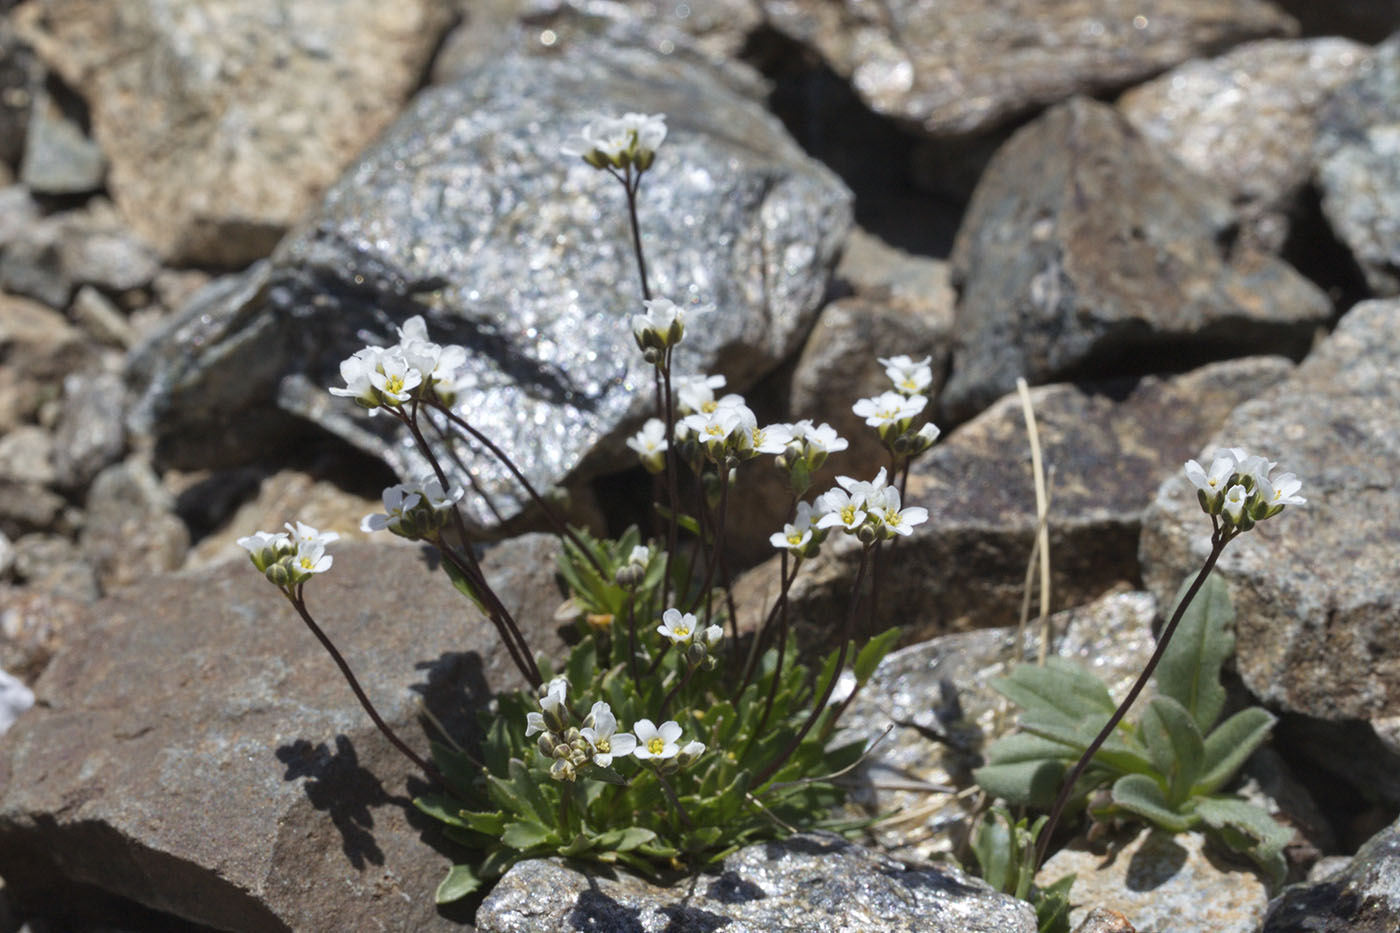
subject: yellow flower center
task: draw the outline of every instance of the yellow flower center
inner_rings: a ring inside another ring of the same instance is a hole
[[[794,533],[787,536],[787,540],[791,546],[799,546],[802,542],[804,535],[800,533]]]
[[[599,737],[595,743],[595,747],[598,752],[605,754],[609,754],[611,750],[610,742],[607,738]]]
[[[395,375],[386,378],[386,390],[393,394],[398,394],[402,392],[404,383],[402,377]]]
[[[683,624],[673,627],[672,632],[678,638],[687,638],[691,633],[691,629]]]
[[[892,526],[897,526],[901,524],[901,518],[898,512],[892,509],[886,509],[884,516],[884,522]]]
[[[712,400],[701,404],[700,411],[707,414],[716,410],[718,403]]]
[[[852,504],[842,508],[840,513],[843,523],[844,524],[849,525],[854,522],[855,514],[855,508]]]
[[[304,569],[309,570],[314,566],[313,562],[309,556],[302,556],[299,560],[300,566]]]
[[[649,752],[654,756],[658,756],[664,751],[665,743],[663,739],[659,737],[655,737],[648,741],[647,746]]]
[[[709,425],[706,429],[707,434],[713,437],[717,436],[721,436],[725,433],[721,425]]]

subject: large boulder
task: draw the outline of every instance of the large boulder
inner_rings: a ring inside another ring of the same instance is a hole
[[[27,34],[48,64],[85,98],[90,109],[95,138],[110,161],[108,188],[133,227],[169,260],[238,267],[264,255],[370,139],[380,132],[415,88],[453,11],[448,0],[408,0],[387,4],[369,0],[225,0],[173,5],[155,0],[45,0],[22,9]]]
[[[194,574],[156,578],[97,605],[66,633],[67,644],[34,686],[40,702],[0,742],[0,870],[9,894],[26,910],[59,913],[92,900],[72,892],[97,889],[203,925],[244,930],[447,929],[433,903],[433,890],[450,861],[408,800],[425,783],[372,726],[328,656],[275,589],[242,559]],[[306,587],[311,612],[339,646],[384,718],[422,755],[429,741],[417,722],[424,708],[460,736],[491,692],[522,683],[492,628],[417,549],[356,544],[337,548],[333,570]],[[505,546],[485,558],[485,568],[515,607],[532,648],[556,655],[562,649],[549,616],[519,602],[519,593],[542,594],[551,583],[553,567],[537,558],[539,548]]]
[[[1270,4],[1253,0],[1160,0],[1147,6],[1124,5],[1113,0],[999,0],[990,3],[961,0],[894,0],[876,5],[853,0],[764,0],[764,9],[775,28],[818,50],[836,72],[847,77],[870,108],[936,136],[961,136],[988,129],[1033,109],[1071,96],[1126,86],[1190,58],[1250,39],[1293,34],[1297,24]]]
[[[1178,470],[1242,399],[1250,398],[1282,379],[1291,368],[1284,359],[1258,358],[1210,365],[1182,376],[1144,379],[1136,385],[1054,385],[1031,389],[1045,467],[1051,473],[1048,523],[1054,610],[1082,604],[1118,582],[1137,580],[1139,571],[1135,552],[1143,515],[1161,478]],[[928,508],[929,520],[881,551],[878,627],[899,623],[911,642],[953,629],[1011,624],[1019,617],[1028,560],[1038,523],[1021,401],[1013,393],[953,432],[913,465],[905,501]],[[861,550],[852,537],[841,535],[828,540],[819,556],[805,564],[790,592],[796,621],[813,636],[833,638],[839,630]],[[776,557],[742,579],[743,605],[776,595]]]
[[[1285,263],[1246,245],[1230,246],[1237,217],[1224,194],[1151,146],[1113,107],[1079,98],[1050,111],[1017,133],[996,155],[976,190],[953,253],[954,280],[962,288],[956,316],[953,373],[941,400],[946,413],[966,418],[1014,387],[1018,375],[1033,384],[1106,372],[1151,372],[1166,355],[1174,362],[1267,352],[1299,355],[1331,310],[1326,295]]]
[[[1345,39],[1325,38],[1295,41],[1266,40],[1241,46],[1215,59],[1191,61],[1124,94],[1117,105],[1142,135],[1163,146],[1192,170],[1221,184],[1244,216],[1246,235],[1267,248],[1282,248],[1290,227],[1290,214],[1297,210],[1297,197],[1311,179],[1313,168],[1312,148],[1323,103],[1336,88],[1350,80],[1370,53],[1367,48]]]
[[[1400,35],[1381,44],[1352,81],[1338,90],[1321,113],[1321,126],[1315,145],[1316,175],[1324,213],[1340,239],[1349,247],[1373,292],[1387,296],[1400,293],[1400,161]]]
[[[1209,443],[1191,455],[1209,457],[1217,446],[1240,446],[1267,457],[1302,478],[1307,505],[1284,510],[1230,545],[1214,570],[1227,583],[1236,609],[1237,667],[1246,686],[1268,705],[1324,719],[1383,719],[1400,716],[1400,608],[1395,599],[1395,568],[1400,565],[1400,496],[1395,464],[1400,463],[1400,385],[1394,377],[1400,362],[1400,300],[1363,302],[1347,314],[1335,332],[1286,380],[1235,409]],[[1141,554],[1144,582],[1163,600],[1170,599],[1183,577],[1200,566],[1209,550],[1210,525],[1184,475],[1175,472],[1161,487],[1143,523]]]
[[[247,455],[246,432],[269,424],[248,414],[261,405],[306,417],[384,460],[405,476],[425,470],[403,427],[392,418],[369,418],[348,400],[332,400],[325,387],[340,383],[337,364],[369,340],[394,342],[394,326],[412,314],[425,314],[432,338],[469,349],[458,409],[510,456],[539,489],[636,463],[623,442],[651,405],[653,372],[637,351],[627,322],[641,305],[623,192],[613,179],[559,150],[594,116],[621,111],[666,112],[671,132],[642,186],[639,211],[653,290],[681,302],[711,302],[717,309],[693,319],[675,362],[679,373],[723,372],[740,392],[794,351],[810,326],[851,217],[850,195],[832,173],[805,157],[776,120],[701,63],[611,42],[602,26],[558,41],[546,53],[514,51],[446,85],[427,90],[330,192],[317,215],[243,279],[215,285],[138,354],[136,368],[149,388],[143,412],[166,439],[166,457],[211,466],[207,435],[218,434],[231,453]],[[480,495],[469,496],[472,515],[483,524],[510,518],[522,508],[519,486],[492,457],[467,453]]]

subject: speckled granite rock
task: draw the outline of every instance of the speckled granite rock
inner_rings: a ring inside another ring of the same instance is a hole
[[[1320,880],[1288,888],[1269,905],[1261,933],[1388,933],[1400,927],[1400,823],[1386,829],[1367,842],[1343,869]]]
[[[1074,929],[1074,933],[1136,933],[1135,928],[1124,915],[1119,912],[1100,907],[1096,907],[1086,913],[1082,922]]]
[[[41,706],[20,720],[0,745],[0,869],[10,895],[27,911],[72,900],[71,883],[90,885],[194,922],[240,930],[448,929],[454,926],[433,907],[433,891],[447,864],[407,800],[419,783],[407,764],[375,730],[324,652],[274,589],[243,561],[155,580],[94,606],[34,687]],[[491,628],[417,550],[359,544],[333,548],[336,566],[306,592],[313,613],[337,642],[387,720],[421,753],[428,744],[416,721],[424,703],[451,729],[461,729],[491,690],[515,686],[517,674]],[[548,620],[521,615],[531,647],[558,652]],[[498,566],[489,555],[484,564],[493,577]]]
[[[1271,458],[1303,480],[1307,506],[1288,509],[1229,546],[1215,572],[1228,584],[1237,614],[1237,666],[1247,688],[1270,706],[1330,720],[1357,718],[1374,720],[1400,715],[1400,608],[1395,599],[1395,568],[1400,565],[1400,386],[1394,376],[1400,364],[1400,300],[1359,304],[1289,378],[1234,410],[1214,437],[1192,456],[1209,455],[1217,445],[1241,446]],[[1199,565],[1207,552],[1210,527],[1183,475],[1176,471],[1160,488],[1144,522],[1141,549],[1144,582],[1161,598],[1168,598],[1189,568]]]
[[[107,187],[135,229],[168,259],[236,267],[264,255],[355,154],[385,126],[415,86],[452,12],[446,0],[410,0],[386,5],[370,0],[214,0],[194,6],[147,0],[45,0],[25,10],[26,33],[49,65],[82,94],[91,109],[94,136],[112,163]]]
[[[851,0],[766,0],[763,7],[774,27],[819,50],[834,70],[846,77],[873,110],[918,126],[929,135],[958,136],[989,128],[1012,117],[1078,93],[1124,86],[1199,54],[1248,39],[1290,34],[1296,23],[1270,5],[1252,0],[1160,0],[1147,7],[1126,6],[1107,0],[999,0],[993,3],[967,3],[960,0],[900,0],[875,6]]]
[[[583,30],[548,54],[511,53],[449,85],[427,90],[330,193],[317,216],[280,247],[272,262],[196,301],[165,333],[138,351],[137,370],[149,384],[146,417],[168,438],[248,427],[247,410],[273,401],[370,451],[407,476],[423,471],[402,427],[328,395],[340,361],[369,340],[393,339],[393,326],[412,314],[425,313],[432,337],[470,348],[459,405],[541,488],[635,462],[623,443],[649,403],[652,374],[637,352],[626,321],[639,304],[622,190],[611,178],[558,151],[565,139],[598,113],[624,109],[669,113],[670,135],[643,187],[639,211],[655,293],[716,304],[717,310],[692,324],[675,362],[680,372],[722,371],[740,392],[793,351],[809,327],[850,220],[850,196],[834,175],[805,156],[774,119],[699,65],[592,38]],[[516,484],[492,458],[471,456],[476,479],[506,519],[521,509]],[[470,511],[482,524],[497,522],[479,497],[471,496]],[[202,444],[183,454],[196,463],[212,455]]]
[[[1321,191],[1323,211],[1339,238],[1349,247],[1372,290],[1381,295],[1400,294],[1400,35],[1380,44],[1352,82],[1339,89],[1322,112],[1314,154],[1317,164],[1317,184]]]
[[[1266,248],[1279,250],[1289,233],[1289,212],[1300,189],[1310,181],[1313,167],[1312,148],[1322,104],[1337,87],[1350,80],[1370,52],[1366,47],[1344,39],[1326,38],[1296,41],[1267,40],[1243,45],[1215,59],[1191,61],[1123,95],[1117,104],[1131,123],[1147,138],[1162,145],[1191,169],[1223,186],[1243,215],[1248,239]]]
[[[1256,933],[1269,899],[1266,883],[1246,866],[1221,860],[1200,833],[1173,834],[1154,830],[1144,830],[1113,843],[1106,852],[1073,847],[1060,850],[1047,861],[1037,875],[1037,883],[1044,887],[1068,874],[1077,875],[1072,894],[1071,924],[1082,921],[1089,905],[1111,907],[1127,916],[1138,933]]]
[[[728,933],[815,933],[1033,933],[1037,926],[1031,905],[993,891],[986,884],[951,867],[912,868],[834,836],[805,833],[782,842],[751,845],[726,858],[719,871],[664,889],[620,871],[613,876],[583,874],[557,859],[520,862],[503,877],[479,908],[475,921],[481,933],[553,933],[565,929],[659,933],[664,930],[724,930]]]
[[[83,554],[94,568],[104,593],[125,586],[145,584],[154,577],[180,568],[189,546],[189,530],[174,513],[174,502],[148,463],[136,457],[102,470],[95,479],[87,497],[87,519],[80,538]]]
[[[64,196],[92,193],[101,187],[106,166],[101,148],[86,136],[81,126],[65,114],[46,93],[37,95],[31,108],[19,178],[31,190],[41,195]]]
[[[1181,376],[1143,379],[1136,387],[1054,385],[1031,390],[1046,467],[1054,470],[1049,517],[1054,609],[1081,604],[1118,582],[1138,579],[1136,549],[1143,513],[1160,478],[1177,471],[1242,399],[1250,398],[1282,379],[1291,366],[1278,358],[1257,358],[1210,365]],[[1012,624],[1019,616],[1026,564],[1038,523],[1020,398],[1012,394],[952,432],[914,465],[905,500],[929,509],[930,520],[882,554],[879,628],[898,622],[912,641],[959,628]],[[808,633],[837,631],[860,555],[854,538],[830,538],[819,556],[807,563],[791,589],[796,617]],[[767,589],[778,571],[767,564],[751,573],[744,585]]]
[[[1267,352],[1300,353],[1330,312],[1330,302],[1318,288],[1280,260],[1244,246],[1232,251],[1224,241],[1237,217],[1222,194],[1147,143],[1115,109],[1083,98],[1054,108],[1020,131],[999,151],[980,182],[959,235],[952,258],[955,282],[962,285],[956,317],[953,372],[942,397],[943,410],[959,418],[971,415],[1014,387],[1018,375],[1034,384],[1092,372],[1140,373],[1157,352],[1206,358]]]
[[[119,374],[105,371],[69,374],[64,380],[61,405],[55,430],[53,463],[58,486],[70,489],[83,488],[104,468],[120,459],[125,452],[127,440],[123,421],[127,398],[126,389]]]
[[[862,816],[890,815],[869,829],[874,842],[894,857],[920,861],[956,851],[966,839],[978,802],[957,792],[970,784],[984,747],[1016,727],[1016,708],[987,685],[1014,656],[1015,628],[1006,627],[945,635],[890,654],[841,720],[849,734],[871,742],[893,723],[897,725],[859,772],[860,783],[849,806]],[[1153,649],[1152,624],[1157,601],[1144,591],[1112,594],[1084,607],[1052,615],[1056,654],[1075,660],[1104,680],[1115,698],[1123,698]],[[1039,645],[1038,630],[1025,638],[1025,656],[1035,657]],[[947,737],[937,742],[920,730]]]

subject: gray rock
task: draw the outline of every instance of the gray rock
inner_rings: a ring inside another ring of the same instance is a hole
[[[979,808],[978,800],[963,794],[987,745],[1016,726],[1015,707],[988,686],[990,678],[1003,674],[1011,661],[1038,654],[1039,628],[1027,633],[1021,655],[1016,653],[1014,626],[948,634],[894,652],[884,660],[840,721],[848,736],[871,742],[891,724],[897,725],[860,768],[849,808],[858,817],[889,816],[867,830],[879,849],[899,859],[932,860],[962,849]],[[1153,650],[1152,623],[1156,610],[1156,600],[1144,591],[1111,594],[1089,605],[1051,616],[1055,655],[1073,659],[1103,679],[1115,697],[1123,698]],[[933,741],[927,733],[944,736],[948,741]]]
[[[33,299],[59,311],[67,307],[74,285],[63,269],[60,231],[57,224],[42,221],[22,229],[0,255],[0,290]]]
[[[96,360],[96,353],[77,329],[68,324],[61,314],[28,300],[0,293],[0,361],[19,378],[45,384],[57,383],[65,376],[90,365]]]
[[[1379,295],[1393,295],[1400,291],[1400,35],[1379,45],[1352,82],[1337,91],[1322,112],[1315,150],[1317,184],[1321,191],[1323,211],[1339,238],[1348,246],[1362,270],[1371,289]]]
[[[1083,604],[1118,582],[1139,578],[1135,548],[1155,484],[1181,466],[1239,402],[1284,379],[1290,364],[1274,357],[1209,365],[1180,377],[1147,377],[1125,393],[1124,386],[1048,386],[1031,390],[1045,466],[1051,470],[1049,519],[1053,610]],[[960,628],[1005,625],[1019,618],[1026,566],[1038,522],[1020,399],[1013,393],[949,435],[913,465],[905,500],[929,509],[930,520],[882,552],[878,629],[898,621],[911,641]],[[851,537],[829,538],[820,555],[805,565],[790,594],[806,633],[839,632],[860,551]],[[761,589],[777,575],[773,566],[753,571],[744,586]]]
[[[0,18],[0,162],[17,166],[23,154],[33,98],[42,89],[43,71],[32,49],[18,37],[8,21]],[[0,219],[5,215],[0,209]]]
[[[191,16],[156,0],[114,3],[103,0],[44,0],[27,34],[48,64],[84,97],[91,109],[94,135],[111,161],[108,188],[135,230],[167,259],[237,267],[267,254],[285,231],[368,141],[386,126],[419,79],[452,11],[444,0],[420,0],[386,5],[368,0],[341,0],[337,3],[218,0]]]
[[[1221,860],[1207,845],[1206,836],[1195,832],[1174,834],[1148,828],[1114,841],[1106,853],[1075,845],[1061,850],[1049,858],[1036,877],[1037,885],[1046,886],[1068,874],[1076,875],[1072,895],[1071,924],[1086,919],[1088,905],[1102,905],[1120,911],[1129,918],[1138,933],[1256,933],[1268,902],[1268,884],[1246,866]]]
[[[1244,217],[1246,237],[1267,249],[1280,250],[1289,231],[1289,211],[1296,208],[1296,197],[1312,177],[1312,153],[1321,105],[1336,88],[1350,80],[1369,53],[1368,48],[1344,39],[1324,38],[1298,41],[1267,40],[1243,45],[1215,59],[1192,61],[1126,93],[1117,104],[1127,118],[1147,138],[1162,145],[1190,169],[1222,185]]]
[[[571,868],[559,858],[518,863],[501,880],[477,911],[476,922],[481,933],[553,933],[565,929],[659,931],[724,929],[736,933],[822,933],[866,931],[876,933],[1032,933],[1037,928],[1031,905],[1001,894],[950,866],[912,868],[829,834],[801,834],[782,842],[747,846],[725,859],[718,875],[699,875],[693,883],[671,888],[658,887],[622,871],[594,876]]]
[[[0,436],[0,479],[14,483],[33,483],[41,485],[53,485],[56,476],[53,465],[54,439],[49,432],[35,425],[23,425]]]
[[[1100,907],[1096,907],[1086,913],[1081,923],[1075,928],[1074,933],[1136,933],[1136,929],[1123,914],[1116,911]]]
[[[75,883],[119,895],[194,923],[241,930],[449,929],[453,924],[434,909],[433,892],[449,862],[435,847],[447,844],[419,820],[407,798],[423,785],[371,724],[325,653],[276,591],[242,559],[220,568],[150,581],[93,606],[34,687],[40,705],[7,734],[0,753],[0,873],[21,910],[41,913],[55,902],[73,904]],[[348,659],[385,718],[422,754],[429,744],[416,723],[424,704],[454,732],[488,699],[488,690],[518,686],[517,674],[490,627],[416,549],[359,546],[335,547],[335,567],[306,591],[312,611]],[[521,618],[533,647],[554,651],[535,618]]]
[[[50,661],[81,623],[86,611],[86,604],[69,596],[32,587],[0,583],[0,667],[32,685]]]
[[[15,556],[13,545],[9,538],[0,532],[0,584],[8,579],[14,564]]]
[[[20,185],[11,185],[0,189],[0,251],[4,250],[10,243],[22,238],[25,231],[39,220],[39,209],[27,189]]]
[[[58,494],[38,483],[0,479],[0,531],[13,538],[18,538],[31,532],[48,530],[56,526],[66,505],[65,500]]]
[[[82,602],[94,602],[101,594],[101,588],[94,570],[71,539],[63,535],[39,532],[22,536],[15,541],[15,574],[26,586],[39,591],[56,594]]]
[[[90,284],[109,292],[120,292],[147,287],[161,268],[150,250],[124,227],[97,219],[91,223],[75,223],[66,230],[61,242],[61,254],[64,271],[76,285]]]
[[[850,82],[871,108],[936,136],[962,136],[991,128],[1018,115],[1073,95],[1126,86],[1197,55],[1253,38],[1292,34],[1297,24],[1270,5],[1252,0],[1167,0],[1142,9],[1105,0],[1079,0],[1073,4],[1048,0],[1001,0],[995,3],[967,3],[960,0],[897,0],[874,7],[851,0],[765,0],[764,9],[775,28],[820,51],[832,68]]]
[[[0,669],[0,734],[5,733],[13,724],[20,714],[34,706],[34,695],[22,682],[2,669]]]
[[[106,345],[128,349],[136,342],[136,333],[118,307],[99,291],[90,285],[83,285],[75,294],[70,310],[73,319],[89,334]]]
[[[35,193],[54,196],[85,194],[101,188],[105,170],[105,162],[102,151],[84,132],[80,126],[60,110],[56,103],[43,94],[33,102],[19,179]]]
[[[97,574],[102,589],[108,592],[124,586],[144,583],[158,575],[180,568],[189,546],[190,535],[186,526],[174,513],[174,500],[163,488],[149,464],[137,458],[104,469],[93,482],[86,501],[87,520],[80,539],[82,552]]]
[[[942,399],[944,410],[956,418],[969,416],[1012,388],[1020,375],[1033,384],[1105,370],[1119,374],[1145,369],[1154,353],[1194,351],[1199,357],[1268,352],[1300,353],[1331,310],[1325,294],[1283,262],[1245,246],[1232,250],[1222,243],[1236,219],[1225,197],[1149,145],[1113,108],[1081,98],[1053,109],[1017,133],[996,155],[975,193],[953,253],[954,278],[962,287],[956,318],[953,372]]]
[[[1342,870],[1324,879],[1290,887],[1270,903],[1260,933],[1387,933],[1400,927],[1400,823],[1387,828],[1368,841]]]
[[[71,375],[64,379],[62,405],[55,433],[53,462],[58,486],[68,489],[83,488],[104,468],[120,459],[127,448],[123,421],[126,398],[125,385],[118,374],[101,370]]]
[[[649,404],[652,375],[636,350],[626,321],[640,304],[621,189],[611,178],[559,153],[561,143],[598,113],[626,110],[669,113],[671,133],[643,187],[640,210],[654,292],[677,299],[713,302],[719,309],[692,325],[675,363],[681,372],[723,371],[740,392],[793,351],[808,329],[850,218],[850,195],[830,172],[806,158],[771,116],[731,91],[705,67],[581,36],[549,57],[513,53],[451,85],[428,89],[329,194],[318,216],[240,280],[205,290],[166,332],[137,351],[134,371],[149,387],[140,417],[170,439],[214,425],[245,426],[248,407],[272,402],[353,442],[408,476],[424,469],[394,419],[365,417],[363,411],[328,394],[341,360],[369,341],[393,341],[393,327],[411,314],[424,313],[433,339],[469,348],[459,405],[542,489],[633,463],[623,443]],[[516,485],[494,459],[471,457],[476,479],[505,518],[521,509]],[[470,509],[482,524],[497,521],[475,496]],[[197,465],[214,466],[210,452],[191,450]]]
[[[1217,446],[1240,446],[1269,457],[1302,479],[1307,506],[1287,509],[1230,545],[1214,571],[1227,583],[1237,614],[1237,666],[1246,687],[1270,706],[1330,720],[1379,718],[1400,714],[1400,608],[1394,600],[1394,568],[1400,565],[1400,511],[1396,467],[1400,460],[1400,388],[1393,376],[1400,363],[1400,301],[1371,301],[1354,307],[1335,330],[1288,379],[1235,409],[1208,445],[1194,454],[1209,457]],[[1208,551],[1210,526],[1183,474],[1177,469],[1161,487],[1144,522],[1141,549],[1143,580],[1162,599],[1170,598],[1185,575],[1199,566]]]

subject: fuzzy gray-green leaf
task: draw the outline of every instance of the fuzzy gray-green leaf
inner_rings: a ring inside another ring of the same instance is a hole
[[[437,887],[434,901],[439,905],[451,903],[474,892],[482,885],[482,881],[468,865],[453,865],[447,875]]]
[[[1270,874],[1275,884],[1281,883],[1286,872],[1286,862],[1282,853],[1293,834],[1291,829],[1281,824],[1263,809],[1245,801],[1231,798],[1211,797],[1197,801],[1196,811],[1207,825],[1218,832],[1220,838],[1233,848],[1248,855]]]
[[[1188,710],[1202,733],[1208,731],[1223,710],[1226,692],[1220,683],[1220,669],[1234,649],[1234,638],[1230,628],[1235,616],[1225,582],[1211,574],[1185,611],[1153,677],[1159,693],[1173,698]],[[1189,580],[1180,589],[1173,604],[1173,613],[1189,587]]]
[[[1179,702],[1168,696],[1158,695],[1148,705],[1141,719],[1141,731],[1147,745],[1150,757],[1159,774],[1168,781],[1168,803],[1175,807],[1185,802],[1203,771],[1204,753],[1204,740],[1191,715]]]
[[[1026,664],[1017,665],[1006,677],[993,679],[990,686],[1029,711],[1057,713],[1072,722],[1096,716],[1105,719],[1114,711],[1115,705],[1104,684],[1098,679],[1072,662],[1051,656],[1044,667]]]
[[[1129,774],[1116,781],[1112,789],[1112,799],[1114,804],[1164,829],[1174,832],[1186,831],[1191,828],[1192,820],[1171,807],[1157,782],[1146,775]]]
[[[1268,739],[1275,717],[1261,707],[1251,707],[1237,713],[1223,722],[1205,738],[1203,772],[1194,789],[1196,794],[1208,795],[1224,787],[1254,751]]]

